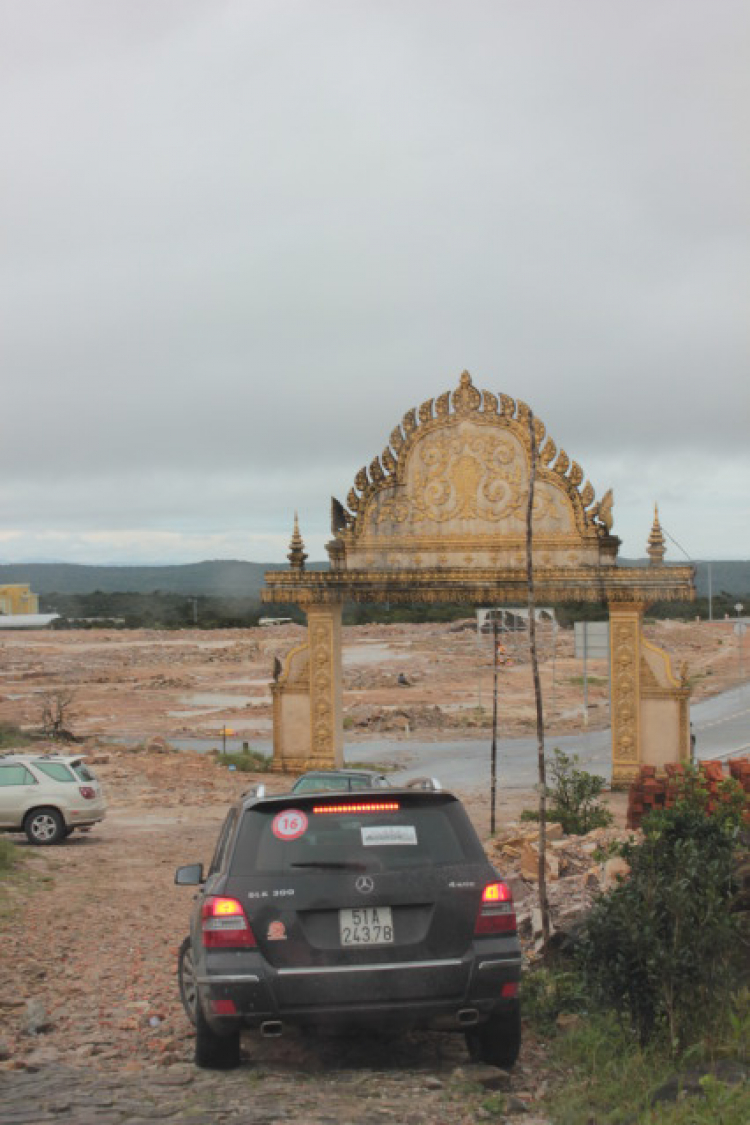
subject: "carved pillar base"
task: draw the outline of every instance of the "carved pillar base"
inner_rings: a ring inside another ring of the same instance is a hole
[[[610,603],[611,695],[612,757],[612,788],[617,789],[627,788],[638,772],[641,760],[640,695],[641,631],[644,606],[627,603]]]
[[[287,654],[277,681],[271,684],[273,711],[273,761],[272,768],[273,772],[296,773],[303,772],[310,751],[309,653],[307,644],[296,647]]]
[[[342,658],[341,628],[342,603],[328,604],[312,604],[305,606],[308,620],[310,695],[310,755],[307,768],[340,768],[343,764]]]

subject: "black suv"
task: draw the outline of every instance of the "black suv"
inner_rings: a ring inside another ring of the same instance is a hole
[[[182,1001],[196,1030],[196,1063],[201,1067],[228,1068],[239,1064],[241,1028],[253,1028],[268,1036],[281,1035],[286,1025],[463,1030],[472,1058],[506,1067],[514,1064],[520,1047],[519,987],[521,956],[511,893],[489,861],[459,799],[418,781],[411,787],[350,793],[248,794],[227,814],[207,876],[201,863],[177,869],[176,883],[200,886],[189,935],[181,947],[178,971]]]

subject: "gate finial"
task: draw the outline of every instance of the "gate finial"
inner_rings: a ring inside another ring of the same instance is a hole
[[[647,552],[650,558],[650,565],[655,566],[662,565],[666,550],[663,533],[660,524],[658,514],[658,505],[655,504],[654,522],[649,536]]]
[[[294,528],[290,544],[290,550],[287,556],[289,560],[290,566],[293,570],[304,571],[305,565],[305,561],[308,557],[304,550],[304,543],[299,530],[298,515],[295,510],[294,524]]]

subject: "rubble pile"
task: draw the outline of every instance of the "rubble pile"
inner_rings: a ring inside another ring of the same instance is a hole
[[[664,774],[658,773],[655,766],[642,765],[637,776],[631,784],[628,795],[627,824],[629,828],[638,828],[647,814],[656,809],[673,807],[679,791],[678,780],[685,776],[685,767],[678,763],[665,763]],[[750,794],[750,758],[732,759],[725,764],[719,761],[704,761],[699,764],[705,786],[710,795],[706,810],[711,813],[722,798],[720,787],[730,776],[739,782],[746,794]]]
[[[634,839],[634,834],[619,828],[598,828],[583,836],[566,836],[559,824],[548,823],[546,831],[545,873],[553,933],[569,932],[584,918],[597,894],[608,890],[630,870],[624,860],[610,854],[616,844]],[[519,936],[526,955],[532,957],[543,951],[542,931],[538,889],[539,867],[539,825],[515,823],[509,825],[488,843],[487,848],[490,859],[511,887],[516,907]]]

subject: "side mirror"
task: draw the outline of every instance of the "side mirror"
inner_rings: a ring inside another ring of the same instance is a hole
[[[204,882],[203,867],[202,863],[188,865],[182,866],[177,869],[175,875],[175,883],[179,885],[199,885]]]

